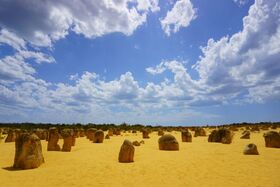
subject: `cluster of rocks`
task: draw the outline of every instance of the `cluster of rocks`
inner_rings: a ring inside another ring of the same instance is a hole
[[[76,138],[87,136],[85,137],[94,143],[103,143],[104,139],[110,139],[110,136],[116,135],[120,135],[121,131],[118,129],[108,129],[108,133],[106,136],[102,130],[98,130],[94,128],[90,128],[85,131],[82,129],[73,129],[67,128],[60,130],[54,127],[53,127],[48,130],[44,129],[36,129],[29,132],[17,129],[10,129],[6,130],[7,137],[5,142],[15,142],[16,148],[13,168],[19,169],[30,169],[39,167],[44,162],[44,158],[42,152],[41,140],[45,140],[48,141],[47,148],[48,151],[59,151],[70,152],[72,147],[75,146]],[[231,128],[224,128],[214,129],[208,137],[208,142],[219,142],[225,144],[231,144],[233,139],[234,134],[233,131],[241,130],[232,126]],[[144,140],[140,141],[134,141],[124,140],[124,141],[120,149],[118,160],[122,163],[134,162],[135,146],[139,146],[144,143]],[[173,135],[164,133],[163,129],[158,129],[157,133],[159,137],[158,142],[158,146],[159,150],[172,151],[179,151],[179,143]],[[280,148],[280,133],[273,131],[264,133],[265,147]],[[246,145],[243,151],[243,155],[259,155],[257,145],[251,143]],[[240,138],[243,139],[250,139],[251,132],[259,132],[259,130],[268,129],[261,127],[252,127],[246,128],[243,129],[248,129],[243,132]],[[192,142],[192,132],[185,128],[181,128],[181,138],[182,142]],[[206,130],[200,127],[191,129],[194,131],[194,137],[201,136],[206,136]],[[151,132],[149,129],[142,129],[142,136],[144,139],[148,139]],[[63,138],[63,144],[62,149],[58,143],[60,138]],[[0,129],[0,138],[3,131],[4,130]],[[131,133],[136,133],[136,131],[131,131]]]

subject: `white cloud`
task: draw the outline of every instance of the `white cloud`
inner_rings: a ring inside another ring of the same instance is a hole
[[[159,11],[160,9],[160,7],[158,5],[158,0],[137,0],[138,6],[137,4],[137,9],[141,11],[146,11],[151,10],[153,12]]]
[[[45,54],[41,52],[27,51],[23,51],[23,50],[18,52],[18,55],[21,56],[26,59],[29,58],[30,60],[30,58],[35,60],[35,62],[40,64],[41,63],[45,62],[46,63],[54,63],[55,61],[55,59],[51,56]]]
[[[194,67],[199,73],[201,84],[206,84],[222,94],[233,93],[241,93],[245,91],[250,93],[253,90],[260,89],[265,86],[280,85],[279,79],[280,65],[279,61],[280,57],[280,46],[279,42],[280,34],[280,3],[276,0],[266,1],[256,0],[254,5],[250,7],[248,16],[243,18],[243,30],[230,37],[224,37],[217,41],[209,39],[207,46],[203,47],[202,48],[203,55]],[[255,98],[257,102],[261,99]],[[248,94],[253,97],[254,94]]]
[[[4,29],[0,30],[0,45],[1,43],[6,44],[13,47],[14,49],[18,50],[18,51],[26,48],[26,44],[24,40],[20,38],[13,33],[8,31],[9,30]]]
[[[154,75],[163,73],[166,69],[165,64],[165,62],[161,62],[160,64],[155,67],[150,67],[146,68],[146,71],[151,74]]]
[[[173,76],[171,79],[166,79],[159,83],[149,82],[145,85],[140,84],[134,77],[131,72],[126,72],[116,79],[108,81],[104,80],[97,74],[93,72],[85,72],[79,76],[78,74],[71,76],[72,84],[59,83],[55,84],[36,78],[36,70],[26,62],[27,58],[37,58],[39,63],[43,59],[48,61],[48,57],[41,56],[34,53],[18,51],[14,56],[8,56],[0,59],[0,108],[8,108],[14,112],[18,111],[22,115],[38,111],[34,117],[40,121],[51,119],[57,122],[74,122],[86,122],[90,121],[101,122],[120,122],[124,121],[135,122],[169,121],[175,117],[181,122],[186,121],[193,116],[206,116],[206,114],[198,113],[190,109],[191,106],[202,106],[217,105],[240,102],[265,102],[269,100],[280,100],[280,65],[279,61],[280,57],[280,4],[277,0],[266,1],[256,0],[255,4],[250,8],[249,13],[243,20],[243,30],[231,36],[225,36],[218,40],[209,39],[207,46],[201,48],[203,54],[195,65],[193,70],[198,72],[199,78],[193,79],[189,74],[184,62],[176,61],[164,61],[155,67],[150,67],[145,70],[154,75],[170,71]],[[22,119],[32,119],[27,117]]]
[[[29,64],[25,63],[23,58],[20,56],[16,56],[8,56],[1,59],[0,60],[0,79],[1,83],[8,82],[13,82],[18,80],[25,81],[32,79],[32,75],[36,72],[34,68],[32,68]]]
[[[248,0],[233,0],[234,2],[241,6],[246,4],[247,2],[248,4]]]
[[[192,4],[190,0],[178,0],[170,11],[168,11],[166,17],[160,20],[162,29],[163,29],[165,33],[169,36],[173,33],[175,33],[179,31],[181,27],[188,27],[191,21],[195,19],[196,17],[196,9],[194,9]]]
[[[158,0],[121,0],[117,1],[113,0],[86,0],[82,1],[66,0],[52,0],[43,2],[43,3],[36,0],[20,1],[16,0],[12,0],[8,1],[2,1],[0,4],[1,7],[0,12],[0,26],[7,28],[34,45],[39,46],[51,46],[53,42],[65,37],[69,31],[73,31],[78,34],[82,34],[86,37],[91,38],[99,37],[109,33],[118,32],[122,33],[126,35],[130,35],[141,25],[146,21],[147,13],[159,10],[158,4]]]

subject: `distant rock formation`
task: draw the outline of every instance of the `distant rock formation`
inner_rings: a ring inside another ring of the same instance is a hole
[[[113,129],[108,129],[108,136],[113,136]]]
[[[158,130],[158,136],[160,136],[164,135],[164,131],[162,130]]]
[[[150,138],[149,135],[149,131],[147,129],[143,129],[142,131],[142,135],[143,139],[149,139]]]
[[[136,141],[134,141],[131,143],[135,146],[140,146],[141,145],[140,142]]]
[[[105,139],[110,139],[110,136],[107,134],[105,137]]]

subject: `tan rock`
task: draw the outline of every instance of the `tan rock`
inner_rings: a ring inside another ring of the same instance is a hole
[[[49,130],[48,144],[47,149],[49,151],[60,151],[61,149],[59,145],[58,146],[59,136],[58,130],[54,127],[51,128]]]
[[[123,144],[122,145],[119,153],[119,157],[118,158],[119,162],[124,163],[134,162],[134,155],[135,149],[132,143],[128,140],[124,140]]]
[[[102,130],[98,130],[94,133],[93,142],[94,143],[103,143],[104,137],[104,132]]]
[[[16,142],[16,149],[15,154],[14,163],[13,167],[17,169],[29,169],[38,168],[43,162],[44,164],[44,158],[42,152],[42,148],[40,140],[37,135],[33,134],[31,135],[27,133],[22,133],[17,137]]]
[[[161,150],[166,150],[175,151],[179,150],[179,144],[175,137],[173,135],[169,134],[164,134],[166,135],[161,136],[158,141],[160,151]]]

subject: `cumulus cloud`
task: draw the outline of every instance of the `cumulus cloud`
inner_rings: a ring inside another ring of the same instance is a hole
[[[20,50],[25,49],[26,47],[26,43],[23,39],[18,37],[18,36],[11,32],[10,33],[7,29],[4,29],[0,30],[0,44],[3,43],[1,44],[6,44],[10,46],[19,51]]]
[[[280,3],[276,0],[266,1],[260,0],[256,0],[249,10],[248,16],[243,18],[243,30],[230,37],[228,36],[224,37],[217,41],[209,39],[207,46],[203,47],[202,48],[203,55],[194,67],[199,73],[201,84],[205,84],[210,86],[215,90],[222,90],[222,93],[243,91],[244,89],[248,91],[251,96],[254,96],[250,92],[256,89],[260,89],[266,85],[279,85],[279,79],[280,65],[279,61],[280,57],[280,46],[279,42],[280,34]]]
[[[280,35],[280,3],[276,0],[266,1],[256,0],[255,4],[251,6],[248,14],[243,20],[243,30],[231,36],[225,36],[218,40],[210,39],[205,47],[201,47],[202,55],[192,68],[200,76],[196,79],[191,77],[185,63],[176,60],[164,61],[155,67],[148,67],[146,71],[154,75],[169,71],[173,76],[158,83],[149,82],[144,85],[139,83],[129,71],[112,80],[106,81],[94,72],[85,72],[80,75],[76,74],[70,77],[72,84],[52,83],[36,78],[36,70],[25,60],[38,57],[38,63],[44,59],[48,62],[48,58],[32,53],[17,51],[15,55],[5,57],[0,60],[0,107],[5,107],[14,112],[26,113],[22,111],[44,111],[35,116],[41,121],[51,119],[57,121],[63,120],[73,122],[73,117],[78,121],[115,122],[119,119],[131,122],[164,121],[170,119],[174,116],[180,121],[186,121],[186,116],[202,116],[202,114],[191,110],[192,106],[218,105],[231,103],[250,102],[257,103],[280,98],[280,47],[279,43]],[[13,45],[15,43],[5,42]],[[24,47],[18,45],[20,49]]]
[[[195,19],[196,17],[196,8],[195,10],[190,0],[178,0],[170,11],[167,12],[166,17],[160,20],[162,29],[163,29],[165,33],[169,36],[173,33],[175,33],[179,31],[181,27],[188,27],[191,21]]]
[[[12,0],[8,1],[1,1],[0,4],[1,8],[0,11],[0,26],[1,26],[10,30],[26,40],[37,46],[51,46],[53,42],[65,37],[71,31],[89,38],[99,37],[109,33],[118,32],[122,33],[126,35],[130,35],[141,25],[146,21],[147,13],[159,10],[158,4],[158,0],[123,0],[119,1],[111,0],[93,0],[95,1],[87,0],[82,1],[66,0],[53,0],[41,2],[34,0]]]

